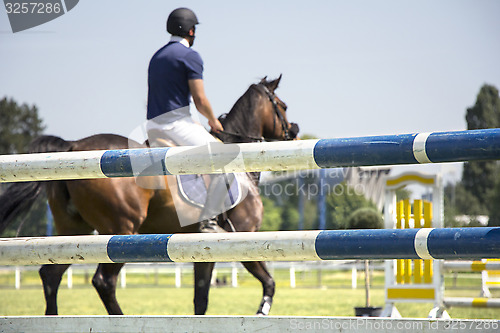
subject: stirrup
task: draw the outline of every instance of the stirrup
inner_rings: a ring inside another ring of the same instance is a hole
[[[201,220],[199,227],[199,232],[206,233],[223,233],[227,231],[225,230],[218,225],[216,220],[214,219],[210,219],[202,221]]]

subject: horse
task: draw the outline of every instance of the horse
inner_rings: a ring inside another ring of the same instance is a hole
[[[134,177],[124,178],[93,179],[16,183],[11,183],[0,197],[0,234],[15,216],[28,209],[45,188],[57,234],[66,236],[89,234],[96,231],[100,234],[165,234],[198,232],[196,225],[181,227],[173,201],[175,194],[168,187],[157,189],[137,185]],[[256,84],[252,84],[233,106],[230,112],[220,117],[225,131],[215,134],[219,139],[226,143],[250,142],[268,140],[291,140],[297,137],[298,125],[288,122],[286,115],[287,105],[275,95],[275,91],[281,81],[281,76],[269,82],[266,77]],[[263,206],[257,189],[259,174],[247,174],[250,186],[247,196],[226,214],[227,219],[219,219],[219,225],[228,231],[257,232],[262,222]],[[69,141],[53,136],[43,136],[35,139],[29,152],[34,153],[64,151],[105,150],[129,148],[129,140],[125,137],[112,134],[98,134],[75,141]],[[123,314],[115,295],[118,274],[124,264],[118,263],[99,265],[91,281],[110,316]],[[42,281],[46,305],[45,315],[57,315],[57,292],[63,275],[70,265],[66,264],[42,265],[39,272]],[[194,311],[196,315],[204,315],[207,309],[210,284],[214,263],[194,263]],[[275,290],[275,283],[264,262],[242,262],[243,266],[262,283],[263,295],[257,311],[257,315],[268,315]],[[221,221],[232,221],[230,225]]]

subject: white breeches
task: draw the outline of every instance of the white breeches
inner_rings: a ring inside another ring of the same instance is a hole
[[[213,137],[202,125],[194,121],[192,118],[187,116],[169,123],[161,124],[148,120],[147,127],[148,134],[152,131],[161,132],[161,137],[164,137],[170,140],[178,146],[200,146],[205,145],[211,142],[217,142],[218,140]]]

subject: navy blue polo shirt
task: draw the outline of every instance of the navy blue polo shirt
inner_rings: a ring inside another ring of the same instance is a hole
[[[178,42],[170,42],[155,53],[150,62],[148,72],[148,84],[149,88],[148,93],[147,118],[149,120],[166,113],[189,105],[191,96],[187,80],[203,78],[203,62],[199,54],[195,51]]]

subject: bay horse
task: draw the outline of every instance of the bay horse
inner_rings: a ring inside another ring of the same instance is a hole
[[[11,183],[0,197],[0,234],[17,214],[27,210],[45,187],[56,230],[58,235],[85,235],[96,231],[100,234],[121,234],[156,233],[169,234],[183,232],[197,232],[197,224],[181,228],[173,202],[173,196],[168,187],[161,189],[150,189],[137,185],[135,178],[109,178],[102,179],[67,180],[19,183]],[[298,126],[288,122],[286,115],[286,104],[276,96],[275,91],[281,79],[281,75],[277,80],[267,81],[265,77],[257,84],[252,84],[248,89],[237,101],[228,114],[220,118],[225,131],[216,135],[223,141],[231,143],[270,140],[290,140],[296,138]],[[126,137],[110,134],[98,134],[76,141],[68,141],[52,136],[43,136],[35,140],[32,145],[31,153],[63,151],[106,150],[128,148],[130,142]],[[245,198],[226,214],[233,226],[220,223],[227,231],[255,232],[260,228],[263,214],[263,207],[258,190],[258,174],[248,175],[251,185]],[[118,274],[123,264],[99,264],[92,281],[109,315],[119,315],[123,314],[115,295]],[[39,272],[42,281],[46,304],[45,315],[57,315],[57,293],[63,274],[70,265],[66,264],[42,265]],[[194,312],[198,315],[205,314],[208,304],[208,297],[212,273],[215,263],[194,263]],[[275,289],[275,282],[263,262],[242,262],[245,268],[262,283],[263,296],[256,314],[268,315]]]

